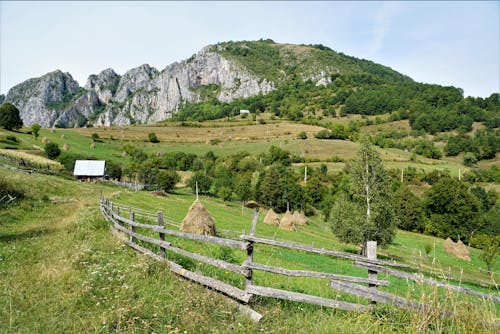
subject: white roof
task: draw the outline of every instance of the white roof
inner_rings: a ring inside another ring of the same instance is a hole
[[[105,161],[95,160],[75,160],[74,174],[72,175],[79,176],[104,176],[105,165]]]

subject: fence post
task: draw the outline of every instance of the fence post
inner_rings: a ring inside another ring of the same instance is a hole
[[[120,218],[120,208],[118,205],[116,208],[116,213]],[[122,225],[122,224],[119,219],[116,219],[116,221],[118,225]]]
[[[135,213],[131,211],[130,214],[130,219],[133,223],[135,220]],[[133,233],[135,233],[135,226],[131,224],[130,227],[130,231]],[[130,241],[133,243],[135,243],[136,239],[131,235],[130,236]]]
[[[158,224],[160,227],[164,227],[163,213],[160,211],[157,212],[158,218]],[[166,252],[164,247],[160,247],[161,255],[164,258],[166,258]],[[164,241],[165,241],[165,234],[160,232],[159,235],[161,240]]]
[[[255,234],[259,213],[259,209],[258,205],[255,209],[252,220],[252,225],[250,233],[250,236],[254,236]],[[249,243],[247,249],[247,258],[245,262],[247,264],[252,264],[253,260],[253,249],[254,245],[253,241],[249,241]],[[245,278],[245,287],[252,285],[253,277],[253,273],[252,269],[248,269],[248,272]]]
[[[367,241],[366,250],[366,255],[368,259],[377,259],[377,242],[375,241]],[[368,278],[376,280],[378,277],[377,271],[368,270]],[[370,289],[372,289],[376,290],[377,288],[378,287],[374,284],[369,284]],[[372,300],[370,304],[376,304],[376,301]]]

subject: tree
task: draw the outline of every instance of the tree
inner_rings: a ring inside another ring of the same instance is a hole
[[[158,143],[159,141],[155,133],[153,132],[151,133],[149,133],[148,136],[149,141],[153,143]]]
[[[275,207],[281,197],[282,193],[280,186],[280,174],[276,166],[273,165],[266,169],[262,177],[259,188],[260,192],[260,197],[259,195],[260,202],[271,207]]]
[[[5,103],[0,106],[0,127],[2,127],[9,131],[23,127],[23,122],[20,116],[19,111],[16,106],[10,103]]]
[[[178,173],[174,170],[160,170],[157,175],[157,182],[160,189],[166,192],[170,192],[174,189],[176,184],[180,181],[180,177]]]
[[[112,161],[106,161],[106,173],[109,178],[113,179],[120,180],[122,176],[122,170],[121,165]]]
[[[237,174],[235,180],[234,191],[239,199],[242,201],[247,201],[251,196],[251,175],[252,174],[248,173]]]
[[[196,190],[196,183],[198,183],[198,190],[200,194],[207,193],[208,193],[212,185],[212,179],[202,171],[200,171],[193,174],[193,175],[188,182],[188,184],[191,188],[194,193]]]
[[[388,174],[383,167],[380,157],[371,143],[364,138],[356,159],[347,166],[349,186],[348,190],[349,194],[345,192],[333,207],[330,215],[335,233],[345,242],[361,243],[364,252],[367,241],[373,240],[382,245],[390,243],[395,235],[396,219],[392,205]],[[346,205],[346,201],[351,203]]]
[[[456,240],[459,236],[464,242],[468,242],[472,232],[478,229],[478,217],[480,216],[481,204],[477,198],[469,192],[466,184],[454,178],[442,178],[434,184],[431,189],[426,192],[424,202],[425,213],[430,219],[430,224],[426,227],[427,233],[443,238],[449,237]]]
[[[40,128],[41,130],[41,126],[38,124],[36,123],[31,126],[31,128],[32,132],[36,139],[37,137],[38,139]]]
[[[61,151],[59,147],[56,143],[51,142],[47,142],[44,149],[45,153],[46,156],[50,159],[56,159],[61,153]]]
[[[421,232],[423,231],[423,210],[419,198],[413,194],[413,193],[409,188],[402,186],[395,192],[393,200],[394,208],[398,223],[398,227],[404,230],[410,231]]]

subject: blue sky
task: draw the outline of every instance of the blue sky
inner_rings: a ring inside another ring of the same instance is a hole
[[[69,72],[83,87],[88,76],[110,67],[120,74],[134,67],[147,63],[161,70],[169,64],[189,57],[206,45],[229,40],[255,40],[261,38],[271,38],[277,42],[314,44],[321,43],[346,54],[378,62],[410,76],[416,81],[456,86],[464,89],[465,95],[486,96],[500,91],[500,1],[478,2],[298,2],[50,2],[20,2],[0,1],[0,92],[5,93],[13,86],[27,79],[58,69]]]

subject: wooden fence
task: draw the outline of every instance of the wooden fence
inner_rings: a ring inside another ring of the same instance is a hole
[[[401,268],[411,269],[409,265],[376,259],[376,242],[369,242],[366,257],[344,252],[322,249],[303,244],[260,238],[255,236],[259,212],[257,207],[253,215],[250,235],[243,233],[237,240],[219,237],[194,234],[165,228],[165,223],[178,226],[173,219],[163,217],[162,212],[153,213],[140,209],[133,211],[131,207],[117,205],[108,199],[100,198],[100,210],[105,219],[112,223],[112,228],[129,236],[123,240],[130,247],[157,260],[167,263],[171,271],[183,277],[208,287],[244,304],[248,303],[254,295],[307,303],[353,311],[364,312],[377,302],[390,304],[403,308],[424,310],[427,306],[377,289],[378,286],[389,286],[389,281],[378,279],[377,274],[381,273],[472,295],[500,303],[499,297],[462,287],[439,282],[416,274],[394,269]],[[357,266],[367,270],[367,277],[360,277],[304,270],[292,270],[258,263],[253,260],[255,249],[258,244],[278,247],[350,260]],[[263,271],[287,276],[319,278],[330,280],[330,287],[338,291],[365,298],[372,302],[367,305],[363,305],[295,292],[257,285],[253,281],[253,270]],[[228,247],[246,252],[246,260],[240,265],[185,250],[174,246],[167,240],[166,236],[171,236]],[[244,289],[239,288],[214,278],[190,271],[167,258],[167,252],[178,254],[209,265],[241,275],[244,279]],[[136,221],[136,214],[155,219],[157,224],[146,224]],[[156,238],[137,233],[136,228],[148,229],[159,234]],[[137,240],[159,246],[160,254],[138,244]],[[255,320],[259,320],[261,316],[251,309],[245,309]],[[129,219],[119,215],[128,211]]]

